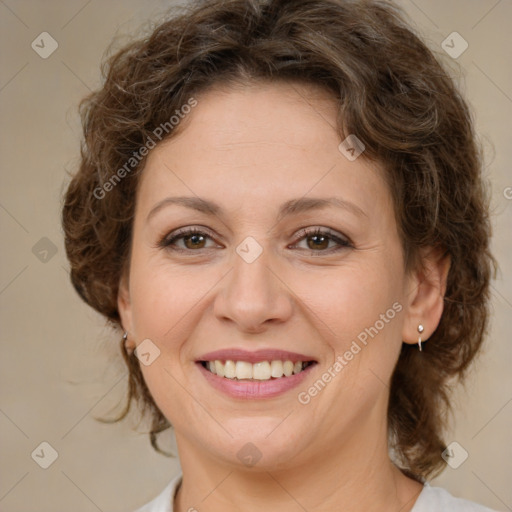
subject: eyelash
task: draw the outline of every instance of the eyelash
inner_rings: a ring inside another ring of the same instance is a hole
[[[301,240],[316,236],[327,237],[329,240],[337,243],[338,247],[322,250],[301,249],[314,256],[320,255],[331,254],[347,248],[353,248],[353,244],[347,239],[341,238],[328,229],[314,228],[302,228],[297,234],[298,240],[293,244],[295,245]],[[211,248],[189,249],[178,248],[173,244],[177,241],[188,236],[198,235],[212,239],[213,237],[206,232],[194,227],[190,227],[179,230],[171,236],[167,235],[159,242],[158,246],[164,248],[181,253],[186,253],[197,252]]]

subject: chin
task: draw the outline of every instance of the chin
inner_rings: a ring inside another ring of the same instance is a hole
[[[254,421],[254,418],[243,420],[237,419],[237,429],[232,438],[226,435],[220,440],[218,452],[216,458],[224,459],[226,463],[239,469],[244,467],[250,470],[274,471],[285,469],[290,466],[296,466],[296,457],[305,453],[311,444],[305,437],[297,434],[297,430],[291,432],[289,428],[285,428],[274,418],[268,418],[262,421]],[[245,424],[246,428],[241,428]]]

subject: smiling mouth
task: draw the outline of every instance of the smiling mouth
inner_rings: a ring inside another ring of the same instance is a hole
[[[274,380],[286,378],[300,373],[310,366],[317,363],[314,361],[300,361],[294,362],[290,360],[283,361],[279,360],[265,361],[258,362],[253,364],[246,361],[238,361],[228,360],[224,361],[218,360],[213,361],[200,361],[200,363],[205,369],[219,377],[232,380],[263,381]]]

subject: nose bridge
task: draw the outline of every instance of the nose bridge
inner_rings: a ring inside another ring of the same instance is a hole
[[[276,271],[272,267],[272,258],[269,250],[255,244],[255,240],[245,240],[237,248],[233,256],[233,269],[230,273],[215,301],[215,313],[220,318],[229,319],[238,324],[239,328],[248,331],[259,331],[272,320],[273,322],[284,321],[291,315],[292,307],[291,298],[286,287],[276,276]]]

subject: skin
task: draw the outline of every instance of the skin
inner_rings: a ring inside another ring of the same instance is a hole
[[[390,380],[402,343],[418,343],[418,323],[426,326],[421,339],[428,340],[441,318],[448,262],[427,247],[422,253],[423,267],[406,272],[390,194],[380,167],[361,156],[351,163],[337,148],[341,140],[336,130],[336,105],[326,92],[309,86],[287,83],[259,84],[211,89],[197,98],[198,104],[181,124],[178,134],[151,150],[137,192],[132,251],[128,275],[122,279],[118,300],[123,326],[128,332],[132,348],[148,338],[160,349],[160,356],[142,371],[156,404],[174,426],[184,478],[174,505],[177,512],[195,509],[215,512],[272,510],[321,512],[334,510],[355,511],[410,511],[423,486],[403,475],[391,462],[388,455],[386,416]],[[312,355],[318,363],[299,387],[274,398],[262,400],[233,399],[212,388],[194,363],[203,353],[226,348],[252,350],[274,348]],[[308,389],[351,345],[360,332],[374,324],[396,302],[403,307],[321,392],[306,405],[299,403],[297,394]],[[338,197],[363,211],[334,207],[294,213],[278,221],[276,212],[285,201],[305,197]],[[148,214],[163,199],[176,196],[200,197],[218,203],[223,212],[214,216],[175,204],[162,207],[148,219]],[[160,240],[186,225],[208,231],[208,238],[175,242],[186,254],[159,246]],[[351,246],[340,246],[333,240],[317,249],[311,236],[297,237],[300,228],[330,228],[337,236],[350,240]],[[248,235],[257,240],[263,253],[249,264],[234,250]],[[255,467],[246,467],[236,455],[250,441],[262,455]]]

